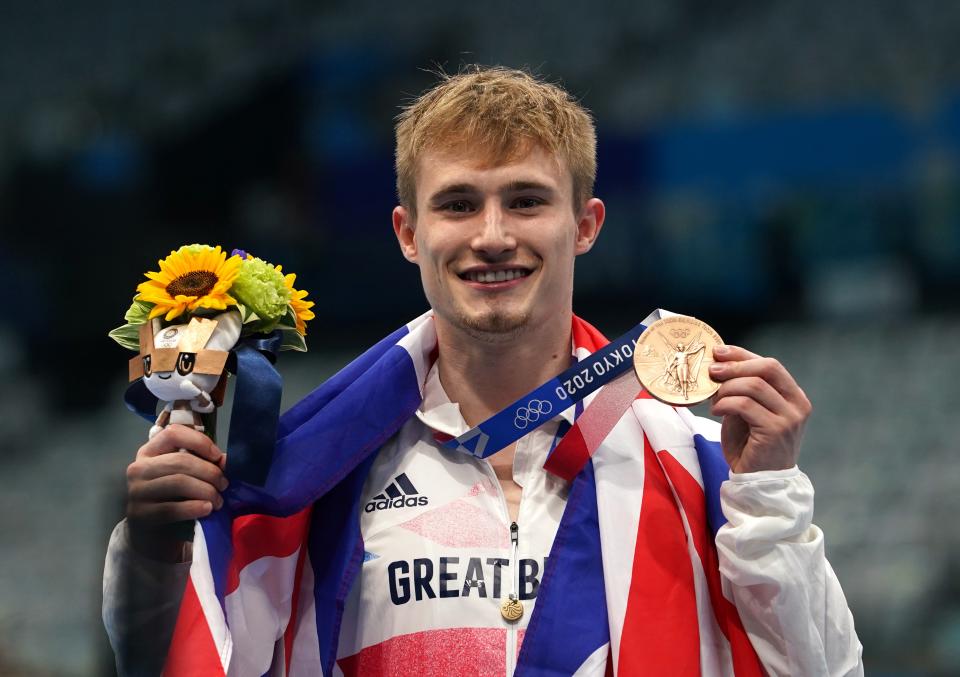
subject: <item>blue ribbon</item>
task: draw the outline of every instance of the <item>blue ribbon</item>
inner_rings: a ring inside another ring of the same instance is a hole
[[[227,477],[260,486],[264,483],[273,457],[282,391],[282,378],[273,365],[282,342],[282,331],[276,330],[269,335],[249,337],[241,340],[230,352],[226,368],[236,375],[236,380],[228,441]],[[148,390],[142,378],[129,385],[124,395],[125,404],[132,411],[153,424],[156,419],[157,397]]]
[[[282,334],[278,329],[264,337],[256,336],[243,339],[231,352],[227,368],[236,374],[236,380],[227,449],[227,476],[232,480],[240,480],[258,486],[263,486],[273,457],[282,391],[282,378],[273,365],[282,342]]]
[[[571,367],[558,376],[548,381],[466,433],[446,442],[445,446],[482,458],[490,456],[553,418],[563,410],[581,402],[584,398],[632,367],[634,346],[647,325],[640,323],[626,333]]]

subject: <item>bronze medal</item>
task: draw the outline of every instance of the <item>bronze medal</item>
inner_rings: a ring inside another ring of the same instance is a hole
[[[692,406],[710,398],[721,386],[709,377],[708,366],[714,362],[713,353],[714,346],[723,345],[723,341],[711,327],[703,322],[689,316],[671,316],[659,320],[651,324],[638,339],[634,353],[634,367],[641,385],[655,398],[665,403],[678,406]]]
[[[517,599],[515,595],[511,595],[502,602],[500,610],[503,618],[510,622],[514,622],[518,620],[522,617],[524,610],[522,603]]]

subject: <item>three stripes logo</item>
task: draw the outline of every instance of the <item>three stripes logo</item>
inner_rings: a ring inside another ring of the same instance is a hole
[[[428,504],[428,498],[419,494],[419,493],[405,473],[401,473],[386,487],[384,491],[376,495],[365,505],[364,510],[369,513],[374,511],[395,508],[423,506]]]

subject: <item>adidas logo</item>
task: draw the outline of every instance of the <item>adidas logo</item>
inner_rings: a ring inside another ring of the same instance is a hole
[[[428,497],[419,495],[419,493],[405,473],[401,473],[388,485],[384,491],[376,495],[365,505],[364,510],[369,513],[374,511],[395,508],[423,506],[428,504]]]

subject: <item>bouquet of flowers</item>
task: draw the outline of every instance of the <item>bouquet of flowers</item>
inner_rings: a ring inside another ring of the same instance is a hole
[[[203,415],[213,414],[222,401],[228,370],[238,375],[229,443],[252,454],[271,454],[279,409],[280,378],[272,364],[278,350],[306,351],[306,323],[315,317],[305,291],[294,288],[296,276],[241,250],[233,250],[229,258],[219,245],[192,244],[181,247],[159,262],[159,272],[147,272],[126,314],[126,323],[108,334],[121,345],[139,353],[129,363],[130,386],[125,399],[129,407],[152,422],[150,438],[171,423],[189,425],[214,437],[213,425],[205,425]],[[157,417],[157,400],[165,405]]]
[[[127,323],[109,332],[109,336],[125,348],[140,351],[140,327],[148,321],[161,316],[166,324],[178,318],[188,322],[193,317],[210,317],[229,308],[235,308],[240,314],[242,322],[241,337],[281,330],[283,338],[280,348],[305,351],[306,322],[316,317],[310,309],[315,303],[305,300],[308,292],[294,288],[295,274],[283,274],[281,265],[275,266],[236,248],[228,259],[220,246],[194,244],[184,246],[158,262],[160,271],[145,273],[148,280],[137,287],[138,292],[124,318]]]

